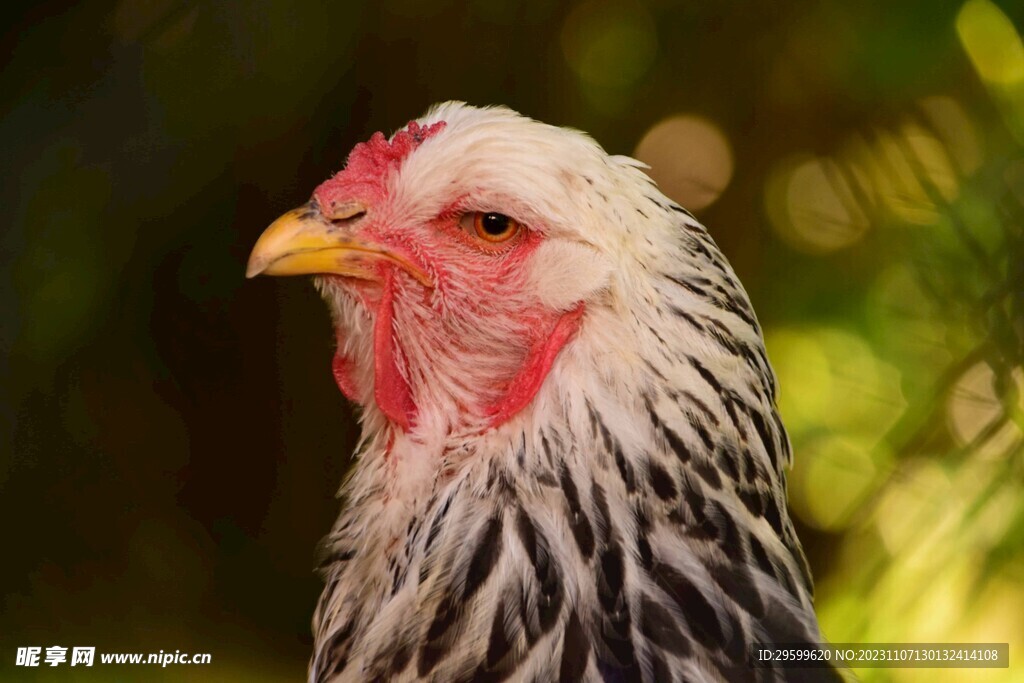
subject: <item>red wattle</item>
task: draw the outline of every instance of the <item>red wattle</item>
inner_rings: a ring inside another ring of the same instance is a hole
[[[396,346],[394,338],[393,319],[394,274],[389,270],[384,277],[382,294],[374,326],[375,399],[382,412],[395,424],[406,430],[411,426],[415,411],[410,388],[399,369],[400,351]]]
[[[532,346],[520,371],[513,379],[505,396],[491,408],[491,426],[497,426],[503,423],[527,406],[536,394],[550,370],[557,355],[578,329],[581,323],[585,305],[581,304],[576,308],[562,315],[549,336],[545,339],[540,340]]]
[[[335,354],[332,361],[332,372],[337,385],[343,394],[351,401],[358,402],[359,396],[358,389],[353,376],[354,369],[351,362],[347,357],[343,355],[339,349]]]

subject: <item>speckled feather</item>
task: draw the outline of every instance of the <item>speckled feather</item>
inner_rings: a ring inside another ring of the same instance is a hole
[[[423,225],[452,205],[510,214],[536,233],[538,245],[519,261],[501,265],[501,274],[516,287],[481,302],[471,285],[488,274],[471,272],[428,297],[411,295],[415,282],[397,279],[393,332],[418,412],[410,430],[394,427],[373,401],[373,310],[335,279],[318,280],[339,331],[339,349],[357,373],[349,395],[362,405],[362,438],[352,474],[343,487],[344,511],[321,548],[325,587],[314,616],[315,650],[309,669],[310,681],[783,681],[782,673],[747,666],[748,648],[754,642],[815,642],[821,640],[812,606],[810,575],[786,507],[785,474],[791,448],[775,407],[776,386],[755,315],[734,272],[702,225],[661,193],[635,160],[609,155],[582,133],[545,125],[506,110],[446,103],[417,122],[433,133],[389,168],[376,190],[381,220],[393,225]],[[515,316],[518,308],[539,305],[558,312],[582,306],[583,319],[527,407],[497,425],[487,420],[489,376],[522,359],[490,351],[532,331]],[[459,314],[470,301],[478,302],[472,320]]]

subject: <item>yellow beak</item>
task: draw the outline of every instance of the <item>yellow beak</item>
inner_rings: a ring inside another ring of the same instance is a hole
[[[311,202],[285,214],[272,223],[261,235],[253,248],[247,264],[246,277],[251,278],[261,274],[272,275],[333,274],[369,280],[380,280],[379,266],[382,261],[390,262],[402,268],[425,286],[432,287],[432,279],[419,268],[404,258],[377,245],[354,237],[351,228],[358,220],[361,207],[351,209],[348,215],[338,216],[335,222],[323,216],[318,207]]]

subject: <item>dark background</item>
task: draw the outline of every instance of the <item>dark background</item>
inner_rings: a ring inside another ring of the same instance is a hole
[[[338,513],[335,497],[356,437],[351,412],[331,379],[332,334],[322,305],[307,279],[243,279],[247,252],[264,227],[342,165],[349,148],[377,130],[391,132],[446,98],[509,106],[547,122],[587,130],[612,153],[639,154],[673,197],[695,208],[740,274],[766,329],[798,464],[790,485],[794,511],[817,577],[824,634],[835,641],[995,640],[1021,644],[1024,628],[1021,319],[1024,105],[1023,6],[1007,1],[609,2],[454,0],[312,3],[276,2],[155,2],[45,2],[2,9],[0,96],[0,518],[2,526],[0,672],[14,680],[298,680],[311,644],[308,625],[320,583],[313,573],[313,548]],[[95,645],[98,652],[211,652],[210,666],[15,668],[17,647]],[[942,671],[862,671],[863,681],[942,680]],[[1007,671],[953,673],[944,680],[1020,681]],[[681,116],[686,125],[636,147],[659,121]]]

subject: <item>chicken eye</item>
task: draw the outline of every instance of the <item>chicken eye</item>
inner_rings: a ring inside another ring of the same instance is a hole
[[[512,218],[504,214],[496,212],[472,212],[464,215],[459,223],[468,233],[490,243],[499,243],[507,241],[520,232],[520,224]]]

